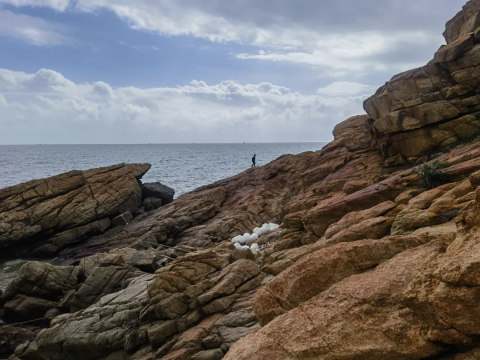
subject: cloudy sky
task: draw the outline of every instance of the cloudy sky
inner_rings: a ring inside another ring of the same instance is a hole
[[[0,144],[219,142],[330,141],[333,125],[363,111],[361,102],[394,74],[425,64],[443,42],[444,23],[458,12],[467,0],[127,0],[0,0]]]

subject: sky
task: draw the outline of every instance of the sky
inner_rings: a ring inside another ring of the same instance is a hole
[[[55,144],[279,142],[330,141],[333,126],[351,116],[364,113],[362,103],[395,74],[426,64],[445,41],[442,35],[446,22],[460,10],[467,0],[126,0],[0,0],[0,144]]]

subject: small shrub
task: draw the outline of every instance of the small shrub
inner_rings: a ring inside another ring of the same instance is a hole
[[[441,171],[440,167],[436,164],[428,165],[430,164],[423,164],[419,170],[417,170],[418,175],[423,187],[428,190],[435,188],[444,184],[448,182],[447,176]]]
[[[477,134],[467,139],[461,141],[456,144],[452,149],[452,150],[456,150],[461,149],[468,146],[478,142],[480,141],[480,134],[477,133]]]

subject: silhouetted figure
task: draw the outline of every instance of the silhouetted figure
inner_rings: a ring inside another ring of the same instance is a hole
[[[256,154],[254,154],[254,156],[252,158],[252,166],[250,167],[256,167]]]

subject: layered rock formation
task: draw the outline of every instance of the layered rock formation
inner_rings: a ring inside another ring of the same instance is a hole
[[[364,103],[364,107],[371,118],[370,124],[378,142],[377,147],[387,158],[387,164],[398,164],[407,161],[415,161],[430,151],[438,151],[438,149],[448,149],[451,144],[470,137],[478,133],[480,128],[480,100],[478,89],[480,50],[478,13],[480,6],[479,1],[471,0],[464,7],[447,25],[444,35],[447,45],[440,48],[428,65],[395,76]]]
[[[69,247],[62,249],[53,265],[34,262],[26,264],[2,297],[2,317],[7,323],[29,320],[34,328],[0,323],[0,336],[12,328],[26,340],[15,348],[17,358],[28,360],[116,360],[181,360],[330,359],[334,360],[435,359],[463,360],[480,358],[479,287],[478,263],[480,202],[480,142],[458,149],[449,149],[451,144],[476,134],[480,126],[477,118],[476,45],[480,0],[469,2],[446,27],[447,46],[441,48],[427,66],[396,76],[364,104],[369,115],[352,117],[334,128],[335,140],[320,151],[279,157],[275,162],[198,189],[158,209],[137,211],[133,219],[123,216],[115,220],[123,224],[91,238],[88,228],[103,228],[101,217],[65,229],[53,226],[55,244],[69,243]],[[422,160],[440,164],[449,182],[428,191],[422,187],[417,168],[407,164]],[[259,238],[260,251],[235,248],[229,240],[268,222],[282,223],[280,228]],[[85,237],[81,244],[70,244],[71,229]],[[154,185],[144,191],[143,201],[162,189]],[[13,346],[3,346],[2,354],[9,355]],[[162,202],[169,202],[173,194],[167,191]],[[105,218],[122,215],[118,210]]]
[[[100,233],[110,226],[108,218],[126,211],[133,211],[141,205],[141,191],[138,181],[149,169],[150,165],[146,164],[128,165],[119,165],[86,171],[75,171],[41,180],[36,180],[8,188],[0,189],[0,245],[2,252],[6,252],[13,248],[28,247],[39,241],[45,251],[54,252],[60,248],[96,232]],[[48,238],[53,238],[46,244]]]

